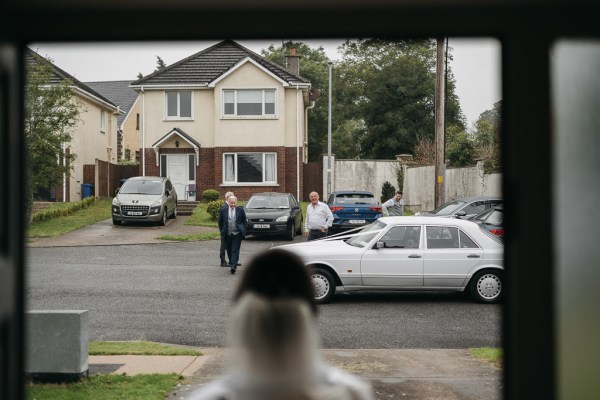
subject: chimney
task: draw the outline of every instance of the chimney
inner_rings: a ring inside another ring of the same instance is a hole
[[[295,75],[299,76],[299,62],[300,56],[296,55],[296,49],[292,47],[290,50],[290,54],[285,57],[287,71]]]

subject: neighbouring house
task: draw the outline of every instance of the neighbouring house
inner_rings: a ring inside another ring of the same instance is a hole
[[[117,162],[122,160],[134,162],[140,160],[140,103],[138,93],[130,87],[132,80],[121,80],[118,81],[85,82],[85,84],[103,96],[119,106],[124,113],[117,116]]]
[[[307,112],[311,105],[309,98],[310,83],[299,75],[299,57],[293,51],[287,58],[288,69],[280,67],[232,40],[226,40],[131,83],[131,87],[141,95],[141,152],[140,175],[170,176],[181,200],[193,200],[207,189],[216,189],[222,194],[231,190],[241,199],[247,199],[252,193],[265,191],[290,192],[299,197],[302,192],[302,164],[306,160],[307,124]]]
[[[61,201],[68,202],[81,200],[84,194],[82,189],[83,179],[83,166],[87,164],[95,164],[96,160],[111,162],[116,162],[117,128],[117,117],[123,113],[119,106],[106,98],[68,73],[58,67],[29,48],[26,53],[26,63],[43,62],[51,63],[53,75],[49,84],[56,84],[68,80],[73,88],[75,99],[82,106],[78,122],[73,129],[71,142],[65,144],[66,151],[77,156],[72,163],[71,173],[44,194],[45,200]]]

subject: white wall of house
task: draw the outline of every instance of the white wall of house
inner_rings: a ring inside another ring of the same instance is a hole
[[[76,154],[76,158],[72,165],[73,167],[70,178],[70,201],[77,201],[81,200],[81,185],[83,182],[83,165],[88,164],[95,164],[96,159],[104,161],[116,162],[117,150],[117,141],[116,137],[117,131],[117,116],[113,114],[111,110],[87,99],[76,97],[82,106],[79,123],[74,127],[72,134],[72,139],[70,145],[72,153]],[[101,110],[104,110],[105,126],[101,130]],[[63,187],[57,187],[57,191],[62,191]],[[109,154],[109,148],[112,149]]]
[[[142,125],[141,116],[141,95],[138,95],[138,97],[127,115],[123,121],[122,125],[123,137],[123,157],[125,154],[125,150],[128,149],[131,151],[131,159],[135,161],[135,154],[141,147],[141,123]],[[139,130],[137,124],[137,115],[140,114]]]
[[[398,190],[396,170],[400,167],[399,161],[385,160],[336,160],[332,156],[332,191],[339,190],[365,190],[372,191],[378,200],[381,196],[381,190],[384,182],[388,181]],[[501,185],[502,177],[500,173],[484,175],[481,162],[476,167],[452,168],[446,170],[446,202],[460,197],[493,195],[501,195]],[[423,166],[421,167],[404,167],[403,189],[405,204],[412,211],[428,211],[434,209],[435,166]],[[323,193],[327,193],[327,155],[323,159]]]

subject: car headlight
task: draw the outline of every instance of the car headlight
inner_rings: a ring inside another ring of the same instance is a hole
[[[276,222],[287,222],[287,221],[289,217],[287,216],[281,216],[276,219]]]
[[[149,213],[152,214],[159,214],[161,209],[162,203],[160,200],[158,200],[154,202],[150,207]]]

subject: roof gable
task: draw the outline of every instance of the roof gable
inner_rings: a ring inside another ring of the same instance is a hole
[[[188,85],[209,86],[239,64],[242,60],[249,59],[261,68],[287,84],[309,84],[308,80],[293,74],[278,65],[273,63],[256,53],[231,40],[226,40],[151,74],[132,83],[132,87],[141,86],[165,86]]]
[[[77,89],[83,92],[89,96],[91,96],[107,104],[106,105],[113,108],[118,108],[118,106],[114,103],[74,77],[34,51],[28,48],[27,47],[25,55],[25,61],[28,66],[37,63],[48,63],[52,68],[52,75],[49,84],[58,84],[67,80]]]
[[[135,102],[138,96],[137,92],[133,90],[130,86],[131,81],[127,80],[128,81],[114,81],[92,82],[86,82],[85,84],[89,87],[119,106],[125,113],[129,113]],[[126,117],[126,114],[120,114],[117,118],[119,126],[122,124]]]

